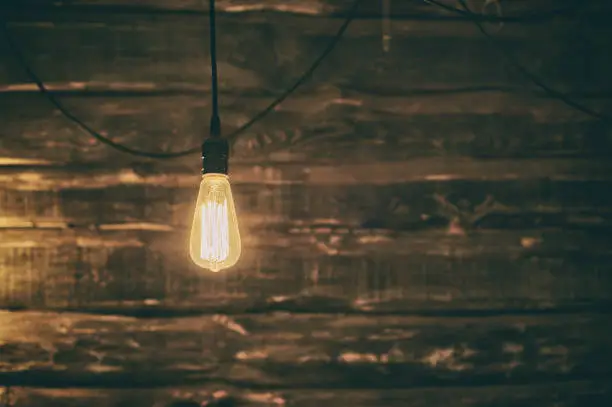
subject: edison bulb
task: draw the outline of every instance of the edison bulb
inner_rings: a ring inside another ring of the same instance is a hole
[[[237,263],[241,253],[241,241],[235,207],[228,176],[223,174],[207,173],[202,176],[192,226],[190,240],[190,255],[192,260],[196,265],[214,272],[231,267]]]

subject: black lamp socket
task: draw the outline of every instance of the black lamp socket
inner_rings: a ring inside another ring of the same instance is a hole
[[[212,173],[228,175],[229,145],[227,140],[223,138],[207,138],[202,145],[202,173],[206,174]]]

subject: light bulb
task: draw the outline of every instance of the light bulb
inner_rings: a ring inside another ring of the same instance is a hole
[[[192,226],[190,240],[190,255],[193,262],[197,265],[215,272],[228,268],[237,263],[241,253],[241,242],[234,202],[227,174],[204,173],[201,181]]]

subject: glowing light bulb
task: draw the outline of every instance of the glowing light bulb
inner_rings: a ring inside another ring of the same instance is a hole
[[[199,266],[215,272],[228,268],[237,263],[241,253],[241,242],[234,202],[229,181],[227,175],[214,173],[209,173],[202,176],[190,237],[190,255],[193,262]]]
[[[218,87],[216,51],[215,16],[215,0],[210,0],[209,4],[210,12],[210,52],[212,83],[212,110],[210,126],[210,136],[202,145],[202,175],[192,226],[190,238],[190,257],[195,264],[203,268],[216,272],[236,264],[241,254],[241,242],[234,202],[228,177],[228,161],[230,149],[228,140],[221,138],[221,127],[218,104]]]

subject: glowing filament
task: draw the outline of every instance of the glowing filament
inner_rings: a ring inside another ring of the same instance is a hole
[[[241,242],[231,188],[227,176],[222,174],[205,174],[202,179],[192,226],[190,245],[190,254],[193,261],[199,266],[215,272],[233,266],[238,260],[241,253]]]
[[[201,227],[202,231],[201,254],[200,252],[201,259],[207,260],[215,263],[219,263],[227,259],[229,255],[229,236],[228,213],[227,202],[225,199],[222,203],[210,202],[205,203],[201,208]]]

